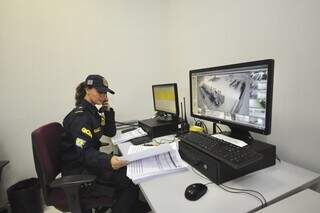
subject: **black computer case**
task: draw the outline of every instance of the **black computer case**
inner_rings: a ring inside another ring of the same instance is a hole
[[[187,144],[180,140],[179,145],[179,151],[182,158],[188,163],[195,168],[212,181],[217,184],[221,184],[225,182],[236,178],[250,173],[270,166],[275,165],[276,157],[276,146],[262,142],[258,141],[254,141],[251,146],[257,152],[262,154],[263,158],[257,162],[250,165],[246,167],[236,170],[217,159],[214,158]]]
[[[147,119],[138,121],[138,125],[145,131],[146,131],[151,138],[153,138],[171,134],[173,134],[177,133],[178,123],[179,122],[175,120],[169,121],[160,121],[156,118],[150,118],[152,119]]]

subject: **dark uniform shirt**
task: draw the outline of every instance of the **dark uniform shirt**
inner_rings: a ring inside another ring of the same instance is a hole
[[[105,135],[111,137],[116,134],[116,130],[114,116],[114,112],[112,108],[108,111],[104,111],[104,116],[100,115],[96,107],[87,101],[83,99],[80,104],[69,113],[64,119],[63,124],[66,134],[66,138],[62,143],[62,175],[80,174],[86,171],[98,175],[107,169],[113,170],[112,169],[110,160],[112,156],[99,151],[99,148],[101,144],[100,139],[102,135]]]

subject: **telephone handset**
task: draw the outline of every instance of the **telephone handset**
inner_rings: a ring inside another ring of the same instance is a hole
[[[102,113],[106,111],[110,111],[110,106],[108,102],[107,104],[103,104],[98,111],[100,112],[98,113]]]

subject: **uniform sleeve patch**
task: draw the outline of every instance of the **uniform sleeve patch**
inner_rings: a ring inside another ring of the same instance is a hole
[[[81,131],[82,133],[90,137],[91,138],[92,138],[92,134],[90,130],[84,127],[81,129]]]
[[[80,138],[77,138],[76,141],[76,146],[81,147],[79,148],[83,148],[84,144],[85,146],[86,141]]]

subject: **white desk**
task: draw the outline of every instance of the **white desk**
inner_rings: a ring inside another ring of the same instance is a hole
[[[252,212],[260,208],[261,203],[255,198],[245,194],[234,194],[224,191],[215,184],[208,185],[208,192],[201,198],[197,201],[189,201],[185,199],[184,194],[185,188],[192,183],[206,183],[210,181],[202,178],[196,174],[189,167],[188,171],[160,176],[140,184],[140,187],[153,211],[157,213],[210,213],[215,212],[220,213],[225,213]],[[318,174],[282,161],[274,166],[255,172],[223,184],[232,187],[256,190],[263,194],[269,205],[309,187],[320,180],[320,175]],[[130,143],[119,144],[119,149],[124,155],[127,153]]]
[[[320,193],[318,193],[309,189],[307,189],[287,198],[276,203],[272,205],[258,211],[260,213],[282,213],[286,212],[295,213],[318,213],[320,210]]]

